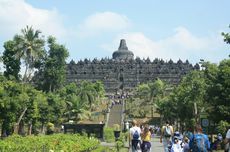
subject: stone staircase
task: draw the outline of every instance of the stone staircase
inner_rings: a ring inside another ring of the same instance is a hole
[[[123,105],[121,104],[115,104],[111,109],[110,111],[108,123],[108,127],[113,127],[114,124],[117,124],[121,125],[122,120],[122,116],[123,112],[122,114],[123,109],[122,111]]]

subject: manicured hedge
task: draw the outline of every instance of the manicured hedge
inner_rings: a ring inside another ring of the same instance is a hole
[[[56,134],[54,135],[31,136],[23,137],[17,135],[11,136],[3,140],[0,140],[0,152],[88,152],[96,149],[99,147],[100,143],[97,139],[93,138],[88,139],[90,138],[87,137],[74,134]]]

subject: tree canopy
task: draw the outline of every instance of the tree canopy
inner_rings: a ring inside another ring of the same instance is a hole
[[[77,122],[83,119],[89,119],[92,111],[94,111],[99,103],[105,92],[103,84],[99,81],[94,83],[84,81],[80,84],[65,84],[66,64],[66,60],[69,55],[68,51],[65,46],[57,43],[56,38],[49,36],[46,41],[39,30],[34,30],[32,27],[26,26],[26,28],[21,30],[21,34],[16,34],[13,39],[4,43],[4,52],[1,58],[6,69],[4,72],[4,76],[0,74],[0,120],[2,131],[2,136],[9,135],[13,133],[17,133],[24,134],[24,128],[26,124],[28,126],[28,130],[27,134],[36,133],[38,128],[42,128],[43,134],[45,125],[51,122],[57,125],[64,122],[68,122],[69,120],[73,120]],[[24,77],[20,77],[20,69],[25,69]]]

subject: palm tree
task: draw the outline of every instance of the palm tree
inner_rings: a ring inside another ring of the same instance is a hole
[[[84,81],[81,84],[81,85],[78,91],[77,95],[80,99],[81,100],[87,104],[89,104],[89,105],[90,110],[96,101],[97,92],[96,91],[93,85],[92,84],[92,83]]]
[[[154,106],[157,99],[161,99],[163,98],[166,91],[166,87],[168,87],[159,79],[158,79],[153,82],[150,82],[146,84],[142,84],[138,86],[137,91],[137,96],[142,99],[143,99],[142,105],[147,105],[151,106],[151,114],[153,118],[153,116]],[[155,107],[156,109],[156,106]]]
[[[165,95],[167,85],[162,81],[159,79],[158,79],[156,80],[152,83],[149,84],[150,91],[149,94],[149,99],[151,106],[152,110],[151,108],[151,112],[152,118],[153,116],[154,106],[156,110],[156,100],[163,99]]]
[[[90,114],[90,112],[86,110],[87,104],[88,103],[86,103],[78,97],[75,95],[71,95],[67,98],[69,99],[66,101],[67,106],[67,110],[64,114],[68,119],[69,120],[76,120],[77,122],[84,119],[84,118],[87,119]]]
[[[44,46],[45,42],[44,39],[41,38],[39,34],[42,33],[38,30],[34,30],[32,27],[26,26],[27,27],[21,30],[22,34],[23,35],[15,35],[14,40],[16,43],[16,49],[18,52],[18,57],[23,60],[24,60],[25,68],[25,72],[23,77],[23,81],[27,83],[30,79],[34,71],[35,65],[35,64],[44,54]]]

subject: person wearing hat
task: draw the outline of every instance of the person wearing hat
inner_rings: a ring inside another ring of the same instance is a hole
[[[179,134],[174,134],[173,140],[173,144],[171,148],[171,152],[183,152],[182,144],[180,134],[178,133]]]

